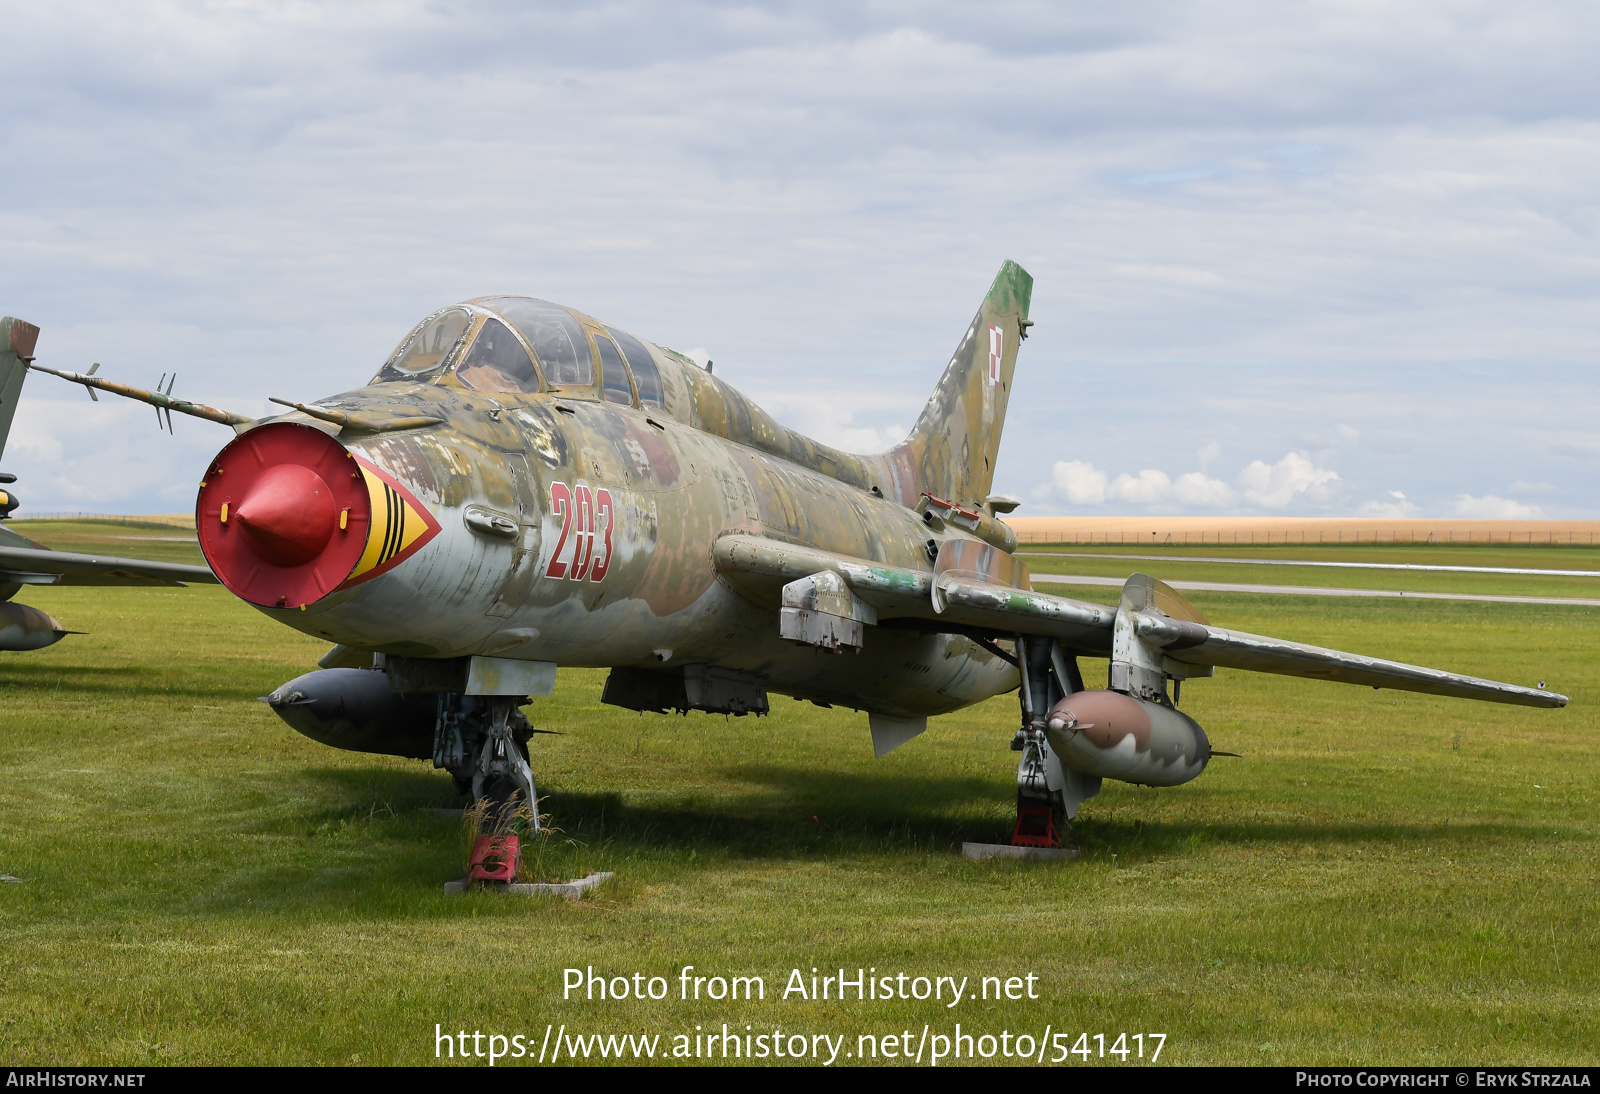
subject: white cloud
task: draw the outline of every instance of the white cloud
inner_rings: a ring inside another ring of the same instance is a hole
[[[1283,508],[1298,497],[1309,492],[1318,492],[1329,483],[1339,479],[1338,474],[1330,469],[1318,468],[1307,455],[1291,451],[1276,464],[1269,465],[1260,460],[1253,461],[1239,474],[1239,482],[1245,499],[1248,503],[1266,508]]]
[[[1387,500],[1370,500],[1363,503],[1357,510],[1357,515],[1365,517],[1394,518],[1401,518],[1417,515],[1421,508],[1409,500],[1403,492],[1390,490]]]
[[[1224,281],[1214,270],[1186,267],[1145,264],[1120,264],[1113,267],[1115,273],[1132,281],[1161,283],[1182,288],[1216,288]]]
[[[1179,476],[1174,484],[1173,494],[1175,499],[1184,505],[1202,508],[1219,508],[1234,504],[1236,496],[1232,488],[1220,480],[1208,477],[1200,472],[1190,472]]]
[[[1538,519],[1543,515],[1539,506],[1525,504],[1493,495],[1478,497],[1462,493],[1456,500],[1453,509],[1453,516],[1472,519]]]
[[[1108,476],[1084,461],[1059,461],[1052,467],[1052,485],[1070,504],[1081,506],[1101,505],[1106,501]]]
[[[869,454],[885,451],[904,440],[909,430],[896,419],[915,404],[917,393],[899,390],[897,385],[871,386],[860,384],[847,400],[837,393],[805,385],[788,388],[768,388],[759,372],[738,361],[715,366],[718,377],[737,386],[780,422],[815,440],[847,452]]]
[[[1000,259],[1014,256],[1035,274],[1034,318],[1000,467],[1007,490],[1061,495],[1051,464],[1066,415],[1107,424],[1138,395],[1141,442],[1133,467],[1214,469],[1219,453],[1338,449],[1341,481],[1354,497],[1379,497],[1399,460],[1412,491],[1441,499],[1515,480],[1553,483],[1565,516],[1597,515],[1581,463],[1550,469],[1551,453],[1594,456],[1589,410],[1600,397],[1594,226],[1600,216],[1600,100],[1592,90],[1600,17],[1581,4],[1417,0],[1413,4],[989,5],[980,21],[952,5],[552,3],[200,3],[63,1],[5,6],[11,51],[0,144],[27,151],[0,204],[0,298],[43,327],[42,361],[79,370],[95,359],[142,386],[175,367],[189,396],[248,413],[270,395],[307,399],[359,385],[412,322],[440,303],[493,291],[536,292],[670,346],[716,345],[717,372],[752,394],[821,391],[837,404],[784,420],[842,448],[881,449],[918,410]],[[148,461],[123,503],[168,508],[167,483],[196,481],[207,454],[154,455],[145,415],[88,438],[79,485],[129,452]],[[1303,487],[1264,464],[1264,483],[1231,483],[1176,475],[1164,505],[1304,505],[1334,480]],[[7,457],[45,505],[57,472],[49,453],[23,444]],[[1185,400],[1152,380],[1158,360],[1198,376]],[[1160,480],[1131,471],[1122,491],[1142,499],[1162,494]],[[1451,374],[1407,392],[1400,378],[1445,361]],[[1554,360],[1570,362],[1572,378],[1552,386]],[[1049,425],[1020,430],[1027,410]],[[1492,384],[1472,362],[1504,370]],[[858,405],[888,391],[892,407]]]
[[[1138,505],[1149,505],[1162,503],[1170,498],[1172,491],[1172,482],[1165,473],[1155,469],[1145,469],[1136,476],[1131,476],[1125,473],[1118,476],[1112,483],[1107,492],[1108,497]]]
[[[815,430],[807,435],[823,443],[846,452],[871,454],[886,451],[905,439],[908,431],[904,427],[892,424],[884,427],[861,426],[846,423]]]
[[[21,412],[14,417],[9,440],[0,445],[0,449],[14,462],[19,455],[45,464],[60,462],[66,447],[55,433],[65,428],[57,425],[66,415],[81,414],[83,409],[75,405],[68,408],[58,402],[46,409],[33,399],[25,406],[19,405]],[[102,428],[104,415],[96,415],[101,421]]]
[[[1120,474],[1113,480],[1103,471],[1084,461],[1058,461],[1052,471],[1053,492],[1074,506],[1096,506],[1112,502],[1141,506],[1169,505],[1173,503],[1196,508],[1215,508],[1233,504],[1235,492],[1225,483],[1198,472],[1184,473],[1174,481],[1162,470],[1145,468],[1136,475]],[[1047,498],[1052,491],[1048,489],[1035,494],[1042,499]]]

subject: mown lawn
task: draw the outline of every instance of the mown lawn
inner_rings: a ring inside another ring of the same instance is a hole
[[[839,1063],[864,1034],[987,1033],[1126,1033],[1167,1033],[1160,1063],[1594,1063],[1600,1038],[1600,911],[1596,911],[1600,613],[1531,606],[1195,595],[1215,623],[1526,683],[1543,679],[1574,698],[1566,711],[1534,711],[1222,671],[1185,689],[1185,705],[1226,751],[1195,784],[1161,791],[1112,784],[1083,807],[1072,837],[1083,853],[1070,864],[969,863],[956,853],[962,839],[1004,840],[1012,813],[1014,696],[935,721],[926,735],[875,761],[863,716],[778,699],[766,720],[637,715],[598,704],[601,672],[563,670],[555,696],[536,702],[534,763],[560,835],[545,853],[549,873],[617,872],[586,901],[442,895],[441,883],[462,874],[462,837],[449,780],[425,763],[335,752],[294,734],[255,698],[310,667],[324,647],[274,625],[215,587],[165,590],[26,590],[20,598],[87,632],[40,653],[0,655],[0,872],[23,880],[0,886],[0,1055],[12,1063],[420,1063],[435,1059],[435,1028],[531,1035],[536,1050],[548,1022],[573,1032],[671,1035],[703,1029],[845,1035]],[[1037,975],[1036,1001],[816,1002],[779,998],[792,969],[967,977]],[[684,964],[707,976],[763,975],[765,1002],[562,1000],[563,968],[675,978]]]

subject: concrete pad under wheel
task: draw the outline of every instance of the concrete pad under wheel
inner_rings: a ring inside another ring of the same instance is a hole
[[[518,895],[561,895],[570,900],[577,900],[583,892],[596,886],[613,877],[615,872],[595,872],[583,878],[563,883],[544,882],[499,884],[493,883],[483,883],[480,888]],[[465,879],[445,883],[444,891],[447,895],[460,894],[470,890],[470,883]]]
[[[1013,858],[1037,861],[1052,861],[1069,859],[1077,855],[1077,849],[1032,847],[1007,844],[996,844],[964,842],[962,846],[962,853],[964,857],[975,860],[982,860],[992,858]]]

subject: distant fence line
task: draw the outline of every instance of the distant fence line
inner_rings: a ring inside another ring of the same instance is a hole
[[[140,514],[122,515],[81,512],[53,512],[39,513],[29,512],[24,516],[12,517],[11,523],[21,523],[29,521],[63,520],[102,523],[137,524],[154,524],[179,527],[194,527],[194,517],[189,514]]]

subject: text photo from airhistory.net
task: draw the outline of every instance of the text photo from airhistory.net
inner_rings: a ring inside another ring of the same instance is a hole
[[[0,185],[0,331],[0,1063],[5,1087],[179,1087],[226,1068],[971,1067],[1223,1072],[1272,1087],[1591,1087],[1600,1077],[1600,855],[1600,426],[1600,107],[1591,73],[1600,18],[1572,3],[879,4],[146,2],[0,2],[8,59],[0,135],[14,166]]]

